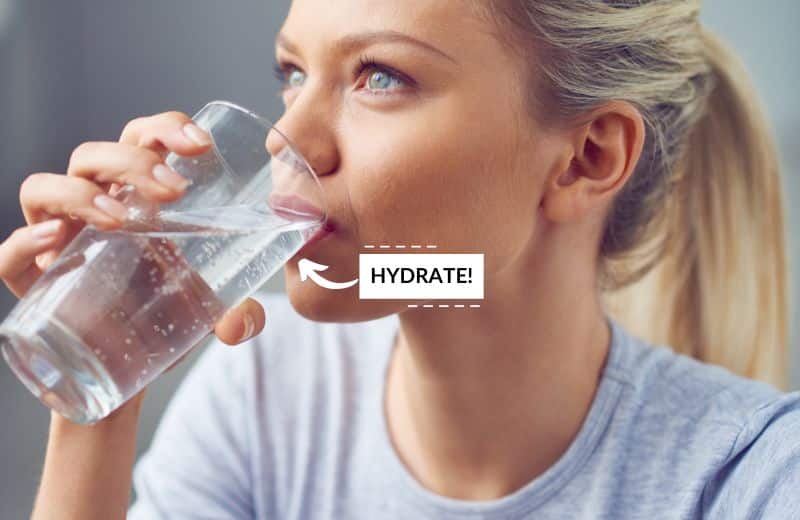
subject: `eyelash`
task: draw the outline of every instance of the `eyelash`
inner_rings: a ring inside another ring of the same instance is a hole
[[[359,64],[355,74],[356,78],[360,77],[365,70],[372,69],[386,73],[394,79],[399,81],[405,87],[411,87],[415,86],[415,82],[410,78],[404,74],[366,55],[359,56]],[[299,68],[289,62],[273,63],[273,71],[275,78],[279,81],[281,86],[280,93],[282,95],[284,91],[288,89],[288,78],[292,68]],[[387,95],[398,94],[398,92],[391,92],[391,94],[383,93],[373,93],[372,95],[386,96]]]

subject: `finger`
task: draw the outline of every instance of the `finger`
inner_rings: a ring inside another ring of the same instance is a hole
[[[21,297],[42,273],[35,261],[36,256],[57,246],[63,241],[65,225],[60,219],[54,219],[31,226],[22,227],[14,231],[0,246],[0,276],[15,296]]]
[[[64,223],[65,231],[62,238],[58,242],[58,247],[49,250],[36,256],[35,262],[39,269],[43,272],[58,258],[62,251],[64,246],[70,243],[84,227],[85,223],[81,221],[60,219]]]
[[[188,184],[187,180],[164,164],[161,156],[154,151],[132,145],[108,142],[85,142],[77,147],[72,154],[67,171],[68,176],[85,178],[99,184],[108,184],[113,183],[133,185],[148,198],[163,201],[171,201],[178,198]]]
[[[212,142],[208,133],[198,127],[187,114],[175,111],[170,111],[146,117],[140,117],[129,122],[124,128],[119,140],[121,143],[148,148],[164,156],[167,151],[172,151],[180,155],[195,155],[206,151]]]
[[[214,331],[221,341],[229,345],[235,345],[244,341],[258,334],[263,330],[265,323],[265,315],[264,310],[258,302],[252,299],[247,299],[243,303],[227,312],[216,324]]]
[[[56,217],[76,217],[101,229],[110,229],[118,227],[124,221],[127,214],[127,208],[119,202],[110,197],[97,185],[85,179],[50,173],[36,173],[27,177],[20,188],[20,201],[26,221],[33,224]]]

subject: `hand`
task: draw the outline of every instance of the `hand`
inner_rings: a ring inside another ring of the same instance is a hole
[[[27,225],[16,230],[0,245],[0,278],[16,297],[22,297],[61,251],[88,222],[103,230],[115,229],[124,222],[126,207],[110,196],[124,184],[131,184],[144,196],[157,203],[171,202],[181,197],[187,181],[163,163],[167,153],[172,152],[185,156],[197,155],[207,151],[211,143],[209,136],[192,122],[190,116],[177,112],[166,112],[152,116],[134,119],[126,125],[118,142],[87,142],[78,146],[71,155],[66,175],[51,173],[33,173],[21,185],[20,201]],[[216,325],[214,332],[226,344],[235,345],[259,333],[264,328],[265,318],[263,307],[253,299],[248,300],[227,312]]]

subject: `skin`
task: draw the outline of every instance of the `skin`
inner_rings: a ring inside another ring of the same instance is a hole
[[[202,130],[196,127],[189,132],[201,141],[196,143],[184,130],[191,118],[175,111],[130,121],[117,142],[93,142],[81,144],[71,155],[66,175],[39,173],[29,175],[21,186],[20,195],[22,210],[28,225],[13,232],[0,246],[0,278],[17,297],[22,297],[63,248],[87,222],[106,230],[118,228],[124,221],[115,215],[113,201],[95,202],[101,197],[125,184],[132,184],[144,195],[156,202],[169,202],[182,196],[184,180],[174,171],[171,182],[161,182],[153,174],[156,165],[162,165],[168,151],[190,156],[205,152],[211,143]],[[142,391],[105,419],[92,426],[74,424],[52,411],[46,459],[40,488],[32,518],[124,518],[129,497],[138,418],[145,391]],[[250,299],[228,312],[216,325],[214,333],[225,343],[234,345],[246,340],[245,332],[259,333],[264,327],[265,313],[256,301]],[[97,496],[107,497],[103,502],[86,498]]]
[[[282,96],[287,110],[276,124],[314,168],[325,191],[333,234],[297,254],[286,265],[286,287],[291,304],[302,315],[315,321],[356,322],[399,313],[400,325],[386,385],[384,409],[394,448],[410,473],[428,490],[454,498],[483,500],[501,497],[521,487],[553,464],[574,439],[592,402],[611,340],[596,287],[596,259],[603,221],[613,199],[631,175],[644,143],[644,126],[639,112],[627,102],[610,102],[556,127],[544,127],[525,115],[521,80],[522,62],[495,39],[491,23],[471,11],[466,0],[416,0],[412,11],[405,2],[295,0],[280,31],[293,46],[276,45],[276,55],[291,79]],[[67,176],[36,177],[23,184],[22,205],[29,224],[57,218],[63,227],[50,239],[33,239],[33,226],[22,228],[0,246],[0,275],[18,296],[38,274],[35,255],[60,248],[79,223],[63,217],[70,212],[99,225],[115,225],[92,208],[92,196],[123,182],[138,184],[154,198],[180,196],[157,188],[150,173],[167,148],[188,155],[205,149],[184,140],[181,128],[189,116],[170,113],[132,121],[118,143],[82,145],[74,152]],[[77,426],[53,415],[44,473],[33,518],[125,518],[141,394],[94,427]],[[356,288],[333,291],[300,281],[297,264],[302,256],[330,266],[324,276],[338,282],[357,278],[357,256],[363,244],[437,244],[439,252],[481,252],[485,254],[485,298],[479,309],[408,309],[405,301],[360,301]],[[440,52],[397,41],[378,41],[340,53],[334,43],[348,34],[394,30],[428,43]],[[264,326],[264,311],[252,300],[222,320],[215,330],[223,341],[235,343],[246,311],[256,316],[256,333]],[[373,67],[357,73],[361,52],[402,74],[388,81]],[[267,141],[266,147],[274,153],[278,143]]]
[[[279,44],[276,57],[291,81],[283,96],[287,109],[276,125],[292,140],[318,174],[329,201],[334,233],[304,252],[311,260],[330,266],[324,275],[335,282],[358,278],[357,253],[363,244],[436,244],[439,252],[482,252],[485,256],[485,298],[480,309],[408,309],[405,301],[359,301],[356,288],[332,291],[299,280],[296,257],[286,265],[286,287],[291,303],[300,314],[317,321],[357,322],[399,312],[400,328],[387,382],[385,411],[395,450],[415,478],[431,491],[456,499],[492,499],[515,491],[555,462],[578,432],[593,398],[611,338],[597,293],[595,263],[604,217],[614,196],[628,179],[643,147],[644,127],[640,114],[628,103],[610,103],[568,125],[545,129],[523,114],[520,74],[523,65],[492,36],[493,26],[471,11],[463,0],[420,0],[411,11],[394,2],[295,0],[281,31],[294,49]],[[337,54],[333,42],[350,33],[396,30],[432,45],[451,58],[405,43],[383,42]],[[369,77],[380,73],[368,68],[356,79],[359,51],[415,80],[415,87]]]

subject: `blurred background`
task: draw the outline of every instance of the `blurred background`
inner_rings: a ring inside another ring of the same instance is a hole
[[[125,123],[135,117],[176,109],[191,115],[211,99],[229,99],[276,120],[283,110],[271,71],[274,53],[273,39],[288,12],[289,0],[242,0],[232,3],[197,0],[183,2],[76,0],[65,2],[37,0],[0,0],[0,241],[24,222],[18,205],[18,188],[25,175],[35,172],[63,172],[72,149],[85,140],[117,140]],[[800,213],[800,141],[800,100],[796,87],[800,82],[800,37],[796,30],[800,17],[800,1],[780,0],[758,3],[729,0],[705,0],[704,21],[736,47],[752,73],[772,121],[781,149],[790,228],[788,232],[793,273],[800,273]],[[0,517],[7,519],[28,517],[41,470],[47,434],[49,412],[15,378],[4,362],[0,362]],[[160,415],[175,386],[199,354],[198,348],[187,361],[150,387],[139,432],[139,451],[146,448]],[[792,387],[800,390],[800,339],[794,324],[800,316],[800,306],[794,306],[792,319]],[[0,317],[4,317],[14,304],[14,297],[0,283]],[[276,275],[264,290],[282,291],[282,275]],[[791,292],[794,302],[799,298],[800,274],[796,275]]]

